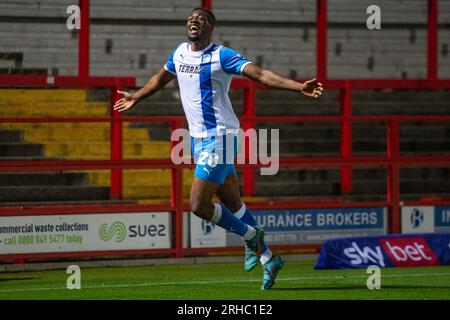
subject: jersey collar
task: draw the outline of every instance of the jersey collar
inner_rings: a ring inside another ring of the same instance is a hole
[[[200,51],[191,51],[191,44],[188,44],[188,48],[189,54],[193,57],[199,57],[201,56],[207,51],[214,45],[214,42],[211,42],[206,48]]]

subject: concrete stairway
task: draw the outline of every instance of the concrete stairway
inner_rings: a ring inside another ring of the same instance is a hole
[[[34,158],[95,159],[109,159],[109,124],[78,124],[3,124],[0,136],[0,153],[3,159]],[[107,103],[100,102],[105,93],[75,93],[68,91],[55,95],[39,90],[28,96],[30,90],[19,91],[16,99],[12,91],[2,90],[0,104],[4,115],[26,115],[33,104],[27,102],[30,97],[40,106],[33,111],[36,115],[71,115],[90,115],[101,116],[107,114]],[[312,170],[283,169],[275,176],[256,176],[256,197],[340,197],[339,174],[338,168],[324,168]],[[356,91],[353,95],[353,114],[450,114],[450,92],[410,92],[406,91],[380,92]],[[280,132],[280,155],[293,155],[314,156],[339,154],[339,125],[332,123],[308,123],[284,122],[280,123],[259,123],[258,128],[278,128]],[[71,173],[66,177],[44,173],[41,180],[32,174],[9,173],[2,176],[2,187],[14,190],[15,194],[20,194],[18,190],[31,190],[21,196],[23,200],[49,199],[32,190],[42,188],[35,183],[45,184],[48,192],[59,178],[63,188],[53,188],[61,194],[64,188],[71,190],[70,195],[83,194],[76,191],[81,182],[100,187],[103,199],[107,199],[107,187],[109,183],[109,170]],[[257,91],[257,115],[339,115],[338,92],[330,90],[319,100],[307,99],[297,94],[278,91]],[[170,131],[167,123],[134,123],[124,126],[124,157],[131,159],[168,158]],[[401,154],[450,154],[450,126],[446,123],[419,123],[404,123],[401,127]],[[410,198],[433,194],[444,195],[449,193],[449,168],[428,168],[425,163],[421,168],[401,169],[401,190],[403,197]],[[170,170],[124,170],[124,199],[167,199],[170,194]],[[353,127],[353,153],[360,155],[383,155],[386,151],[386,124],[355,123]],[[354,187],[351,195],[352,199],[373,199],[382,198],[386,191],[386,172],[384,168],[354,169]],[[166,89],[126,112],[126,115],[179,115],[183,112],[175,89]],[[184,174],[184,196],[188,196],[193,171],[186,170]],[[232,90],[232,98],[238,114],[242,113],[241,93]],[[83,199],[89,199],[100,192],[87,192]],[[15,108],[7,107],[14,103],[22,106]],[[67,104],[67,100],[76,101]],[[46,184],[42,181],[52,181]]]
[[[354,91],[352,105],[354,114],[450,114],[450,91],[425,92],[399,91]],[[340,196],[339,172],[338,168],[322,169],[283,169],[275,176],[257,176],[256,193],[261,196],[270,197],[284,196],[288,197],[301,196],[317,197],[326,196]],[[259,128],[278,128],[280,132],[280,151],[282,155],[324,156],[340,155],[340,125],[335,123],[305,123],[286,122],[282,123],[260,123]],[[338,94],[334,91],[327,91],[320,101],[304,99],[293,93],[260,91],[257,96],[257,114],[262,115],[339,115]],[[414,122],[400,124],[400,147],[402,155],[420,155],[437,154],[450,155],[450,124],[445,122],[439,123]],[[449,195],[450,185],[448,178],[450,171],[449,167],[428,167],[425,162],[421,168],[402,168],[401,173],[401,183],[400,190],[404,199],[413,199],[428,195]],[[385,123],[354,123],[353,128],[353,155],[386,155],[386,141],[387,128]],[[386,192],[386,168],[373,168],[371,169],[354,169],[353,188],[350,199],[381,199]]]
[[[450,114],[450,91],[354,91],[353,96],[353,113],[357,115],[372,114]],[[256,195],[260,197],[307,197],[340,196],[339,173],[338,167],[328,169],[306,170],[295,169],[282,170],[275,176],[261,176],[257,173]],[[280,155],[315,156],[338,155],[340,151],[340,124],[327,122],[315,123],[280,122],[276,123],[258,123],[258,128],[280,129]],[[318,100],[307,99],[295,93],[269,90],[258,90],[256,98],[256,109],[258,115],[284,116],[289,115],[339,115],[339,93],[334,90],[329,90]],[[401,153],[405,155],[450,154],[450,125],[446,123],[419,123],[402,123],[400,133]],[[447,194],[450,190],[448,179],[448,168],[428,168],[425,163],[423,168],[401,169],[401,191],[404,198],[416,198],[424,195]],[[353,154],[358,155],[386,155],[386,141],[387,128],[385,123],[354,123],[353,128]],[[354,169],[354,184],[353,193],[343,198],[358,199],[382,199],[386,192],[386,171],[382,168],[363,169]],[[166,89],[152,97],[143,101],[136,108],[126,111],[128,115],[183,115],[176,89]],[[170,130],[164,124],[134,123],[135,127],[148,128],[151,136],[163,140],[170,138]],[[240,91],[231,91],[231,99],[238,115],[242,113],[242,97]]]
[[[417,78],[426,75],[426,0],[393,0],[380,3],[382,11],[382,30],[372,31],[365,30],[366,8],[373,3],[369,0],[328,1],[328,74],[330,78]],[[136,76],[140,86],[167,60],[171,50],[180,42],[186,40],[183,25],[187,13],[199,1],[113,0],[91,0],[91,74],[101,76]],[[315,1],[231,0],[213,2],[218,21],[214,41],[231,47],[263,66],[293,77],[311,77],[315,75]],[[68,30],[63,22],[67,17],[66,8],[74,2],[67,0],[41,1],[21,0],[0,3],[0,11],[7,20],[0,22],[0,53],[23,55],[19,68],[10,60],[0,59],[0,68],[16,71],[29,70],[46,70],[63,75],[72,75],[77,73],[77,34]],[[2,125],[0,133],[0,159],[58,158],[71,159],[109,159],[109,124],[80,124],[38,124]],[[105,116],[108,112],[106,98],[91,99],[84,93],[69,90],[64,93],[64,99],[45,90],[24,90],[4,95],[0,102],[0,116]],[[363,91],[353,93],[352,105],[354,114],[449,114],[450,92],[411,92],[407,91],[377,92]],[[280,150],[283,155],[330,155],[339,153],[339,126],[331,123],[286,123],[260,123],[259,128],[280,128]],[[304,173],[300,170],[283,170],[275,177],[257,177],[257,195],[321,197],[325,195],[339,196],[338,170],[317,169]],[[257,91],[257,112],[261,115],[335,115],[339,114],[338,93],[330,90],[319,100],[313,101],[287,92]],[[168,157],[170,131],[167,123],[132,123],[124,125],[124,154],[130,159]],[[449,153],[449,124],[408,123],[401,126],[401,149],[403,154]],[[169,172],[146,170],[125,170],[125,198],[135,199],[168,198],[170,181]],[[402,193],[415,198],[419,194],[448,193],[445,168],[429,169],[425,168],[402,171]],[[353,126],[353,154],[385,154],[386,125],[382,124],[357,124]],[[176,89],[168,89],[141,103],[126,115],[183,115]],[[450,73],[449,31],[450,1],[439,0],[439,78],[447,78]],[[354,197],[379,197],[385,190],[384,169],[355,172]],[[107,170],[86,172],[85,184],[108,187],[109,175]],[[231,91],[232,101],[238,114],[242,114],[242,98],[239,92]],[[186,172],[184,192],[187,196],[192,172]],[[5,177],[3,181],[25,181]],[[22,179],[32,179],[25,174]]]
[[[415,78],[426,76],[426,31],[427,7],[423,0],[390,0],[379,4],[382,10],[382,30],[369,31],[365,28],[366,8],[373,3],[368,0],[343,0],[329,3],[328,10],[329,25],[328,36],[328,74],[330,78]],[[101,76],[136,76],[140,86],[166,62],[171,51],[181,42],[187,41],[183,25],[191,8],[198,5],[198,1],[175,1],[100,0],[91,2],[91,74]],[[215,1],[214,8],[218,21],[213,41],[231,47],[252,60],[286,75],[301,77],[315,76],[315,37],[316,1],[286,1],[260,0],[234,1]],[[14,67],[10,61],[0,59],[0,68],[20,71],[30,69],[50,70],[61,75],[74,75],[77,71],[77,34],[68,30],[62,21],[67,18],[66,9],[72,2],[64,0],[48,1],[22,0],[18,2],[0,3],[0,12],[9,19],[0,23],[0,54],[16,53],[23,56],[20,67]],[[450,8],[448,1],[439,0],[439,78],[447,78],[450,71],[450,31],[448,27]],[[39,23],[26,21],[31,18],[40,19]]]
[[[109,146],[110,126],[106,123],[3,123],[0,127],[0,160],[35,159],[70,159],[74,160],[109,159],[110,145]],[[63,201],[89,201],[109,199],[109,170],[98,170],[97,171],[53,173],[49,172],[35,173],[23,173],[15,172],[0,174],[0,201],[4,203],[16,202]],[[17,117],[29,116],[62,117],[79,116],[86,117],[101,117],[108,114],[108,104],[99,100],[90,101],[87,91],[79,90],[0,90],[0,116]],[[153,199],[167,199],[170,195],[171,178],[170,170],[124,170],[124,200]],[[124,123],[123,132],[123,154],[125,159],[147,159],[166,158],[170,156],[170,141],[150,141],[148,129],[142,128],[133,128]],[[185,195],[188,195],[192,171],[185,171]]]
[[[89,182],[89,178],[87,174],[83,172],[5,172],[0,173],[0,203],[4,204],[11,203],[68,201],[97,201],[109,199],[109,187],[96,186]],[[0,129],[0,160],[14,160],[46,159],[43,144],[37,144],[25,143],[24,132],[20,130],[8,130]]]

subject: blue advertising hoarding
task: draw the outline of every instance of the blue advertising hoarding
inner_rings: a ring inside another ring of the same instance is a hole
[[[438,207],[435,207],[435,230],[439,232],[440,231],[444,231],[450,232],[450,206],[442,206]]]
[[[301,209],[279,210],[257,210],[251,211],[259,225],[263,226],[265,233],[265,241],[269,244],[321,244],[324,240],[336,237],[365,236],[385,234],[387,231],[386,215],[387,209],[382,207],[367,208],[341,208]],[[241,238],[231,233],[227,233],[227,246],[235,246],[243,244]]]
[[[341,269],[366,268],[372,265],[376,265],[380,267],[408,267],[423,266],[446,265],[450,265],[450,233],[436,234],[431,234],[397,235],[391,235],[367,237],[340,238],[330,239],[324,242],[316,264],[314,269]]]

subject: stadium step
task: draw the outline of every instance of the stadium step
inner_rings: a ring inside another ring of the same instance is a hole
[[[36,146],[45,145],[45,156],[55,158],[78,159],[109,159],[109,123],[20,124],[2,124],[2,128],[17,132],[3,137],[9,148],[20,148],[13,146],[19,138],[18,132],[23,131],[24,141]],[[289,123],[260,123],[260,127],[272,128],[279,124],[281,141],[280,152],[284,155],[338,155],[340,151],[339,139],[340,133],[340,124],[321,124]],[[312,195],[334,195],[340,193],[339,170],[332,173],[308,174],[278,173],[282,179],[257,177],[257,196],[278,196],[289,195],[301,197]],[[168,158],[170,154],[170,130],[167,123],[124,123],[124,158],[144,159],[153,158]],[[310,114],[339,114],[338,91],[330,91],[322,104],[317,104],[313,100],[299,99],[297,94],[273,91],[258,91],[257,102],[258,114]],[[435,151],[450,150],[450,130],[446,124],[405,124],[401,124],[401,153],[417,154]],[[126,173],[132,170],[124,170],[124,196],[137,199],[167,199],[170,195],[171,171],[164,173],[155,171],[144,174],[139,174],[140,169],[133,173]],[[353,152],[358,155],[373,154],[385,155],[386,150],[386,124],[371,125],[359,123],[353,125]],[[163,90],[160,97],[155,96],[129,111],[129,115],[165,114],[176,115],[183,114],[175,89]],[[440,190],[438,182],[448,178],[448,171],[425,173],[419,170],[408,172],[401,169],[402,179],[415,186],[402,185],[402,192],[412,193],[418,190],[431,191]],[[354,169],[354,190],[371,194],[384,193],[386,187],[385,172],[360,174]],[[396,99],[384,101],[385,92],[370,93],[371,102],[367,102],[363,92],[361,97],[357,96],[361,101],[353,104],[354,112],[367,109],[389,111],[395,110]],[[410,103],[415,106],[412,110],[423,110],[425,105],[438,113],[447,110],[438,102],[427,102],[426,98],[419,97],[416,102],[409,100],[405,103],[398,99],[397,110],[406,109]],[[55,100],[49,98],[53,92],[43,95],[48,102],[39,101],[44,108],[49,108],[52,113],[57,105],[66,106],[69,111],[75,113],[89,108],[67,105],[65,99]],[[106,188],[109,184],[109,171],[105,170],[99,175],[88,174],[89,183]],[[86,103],[94,109],[102,109],[103,115],[108,113],[107,103],[100,102],[91,94],[89,102],[79,101],[82,105]],[[43,157],[42,150],[40,154],[9,153],[4,157]],[[236,109],[242,109],[241,95],[232,92]],[[430,176],[431,184],[422,189],[418,181]],[[184,179],[184,196],[188,196],[189,182],[192,175]],[[25,110],[31,105],[30,98],[24,98]],[[373,179],[373,185],[364,184],[367,179]],[[406,92],[399,95],[405,98],[411,93]],[[8,109],[9,102],[1,105]],[[444,191],[447,183],[441,183]],[[354,195],[364,197],[364,193]],[[88,99],[85,92],[82,98]],[[60,115],[67,116],[62,110]],[[397,92],[388,94],[394,96]],[[446,92],[440,97],[445,97]]]
[[[94,141],[95,142],[49,142],[45,144],[45,155],[51,157],[62,157],[66,159],[109,159],[110,155],[110,143]],[[125,141],[123,144],[123,159],[165,159],[170,158],[170,142],[148,141],[146,143],[142,143],[131,141]]]
[[[171,185],[156,185],[152,186],[132,185],[127,185],[129,186],[124,186],[123,191],[123,195],[125,199],[131,199],[135,200],[144,199],[148,199],[161,198],[170,199],[171,193]],[[188,198],[189,196],[191,185],[183,185],[183,197]]]
[[[28,173],[28,172],[23,173],[15,172],[8,172],[6,173],[0,173],[0,187],[15,186],[17,187],[22,186],[26,187],[27,186],[61,186],[82,185],[88,183],[88,177],[85,173],[71,172],[65,172],[61,173],[49,172]]]
[[[40,157],[44,156],[44,147],[42,144],[22,143],[0,143],[0,157]]]
[[[419,103],[441,103],[450,99],[450,91],[448,90],[429,91],[423,90],[422,91],[400,90],[371,91],[365,90],[354,90],[352,93],[352,97],[356,103],[371,104],[375,102],[386,102],[391,103],[395,102],[406,103],[413,103],[413,105]]]
[[[340,153],[340,141],[336,139],[319,139],[307,141],[304,139],[299,140],[283,141],[279,141],[279,153],[283,155],[298,156],[305,156],[309,155],[322,156],[329,156],[334,155],[338,156]],[[436,139],[433,141],[426,139],[416,140],[412,139],[400,142],[400,149],[402,154],[412,154],[437,153],[435,152],[446,153],[441,150],[450,150],[450,138],[445,139]],[[362,139],[353,141],[353,153],[360,155],[368,154],[380,155],[385,154],[387,149],[386,141],[377,139]],[[267,150],[270,155],[273,146],[269,143]]]
[[[290,182],[281,182],[273,183],[259,182],[256,186],[256,195],[264,197],[293,196],[302,196],[321,195],[325,197],[339,194],[339,183],[312,183],[304,182],[294,185]]]
[[[171,169],[142,169],[138,170],[132,169],[123,170],[123,182],[124,186],[131,185],[141,185],[145,187],[152,185],[171,185]],[[110,172],[106,170],[104,171],[89,171],[85,172],[89,175],[89,181],[97,185],[108,185],[110,181]],[[183,170],[183,179],[184,185],[190,185],[193,178],[193,170]]]
[[[34,128],[30,127],[22,129],[24,139],[29,142],[39,142],[39,143],[72,141],[109,141],[111,132],[109,125],[102,128],[92,128],[88,129],[82,128],[73,128],[70,126],[56,126],[50,124],[46,127]],[[131,129],[128,127],[123,127],[122,136],[124,141],[137,141],[148,142],[149,138],[148,130],[136,128]]]
[[[171,170],[167,169],[144,169],[140,170],[123,170],[123,195],[125,199],[146,199],[163,198],[168,199],[171,195]],[[88,171],[89,181],[93,184],[99,186],[108,186],[110,182],[110,171]],[[183,196],[188,198],[193,177],[193,170],[183,170]]]
[[[327,124],[329,125],[317,124],[287,123],[269,123],[265,122],[258,124],[257,129],[279,129],[279,137],[281,141],[292,140],[315,140],[340,139],[340,124]],[[445,124],[434,123],[430,124],[410,124],[402,123],[400,127],[400,139],[405,140],[426,139],[438,137],[441,139],[450,139],[450,127]],[[355,123],[352,126],[352,137],[354,141],[369,139],[374,139],[385,140],[387,135],[387,124]],[[268,130],[268,138],[270,136]]]
[[[308,170],[302,169],[286,169],[280,168],[276,175],[263,175],[257,174],[255,177],[257,183],[268,183],[288,181],[292,183],[301,182],[308,182],[312,183],[316,182],[327,181],[339,182],[340,173],[338,169],[312,169]]]
[[[19,104],[0,102],[0,116],[9,117],[24,116],[31,117],[35,116],[46,117],[75,117],[73,116],[82,117],[102,117],[108,115],[108,104],[103,102],[68,102],[52,101],[48,102],[32,101]]]
[[[313,183],[305,181],[294,183],[290,181],[278,181],[276,182],[259,182],[256,186],[256,195],[262,197],[294,196],[307,197],[314,196],[321,197],[337,196],[341,195],[340,182],[319,182]],[[450,182],[443,183],[443,180],[431,180],[427,181],[419,180],[408,180],[400,182],[400,195],[420,194],[423,196],[430,194],[445,194],[450,187]],[[358,181],[353,182],[350,195],[360,196],[369,195],[386,195],[387,189],[387,185],[386,181],[367,181],[362,182]]]
[[[2,123],[0,147],[0,157],[5,160],[54,159],[109,159],[110,147],[110,123]],[[0,175],[1,187],[11,187],[11,191],[3,193],[3,202],[61,201],[104,200],[109,199],[109,169],[102,172],[26,173],[18,173],[12,172]],[[59,90],[0,90],[0,114],[7,116],[105,116],[109,103],[92,100],[93,93],[88,95],[85,90],[62,90],[58,97]],[[125,170],[123,192],[125,197],[140,199],[169,198],[171,190],[171,177],[170,170],[154,170],[144,174],[146,170]],[[170,158],[170,140],[160,141],[150,141],[148,128],[133,128],[126,122],[123,126],[123,157],[137,159]],[[185,188],[184,195],[188,195],[192,173],[185,174]],[[42,187],[42,196],[38,196],[36,189]],[[62,186],[61,192],[57,192],[56,186]],[[16,93],[21,95],[19,99],[15,99]],[[75,195],[69,195],[73,191]]]
[[[20,130],[24,131],[35,129],[39,129],[43,130],[47,129],[60,130],[86,130],[90,131],[95,130],[109,130],[111,124],[104,122],[97,123],[81,122],[69,122],[67,123],[2,123],[0,127],[10,130]]]
[[[330,169],[286,169],[280,168],[276,175],[256,175],[256,182],[286,182],[295,183],[300,182],[317,183],[326,181],[336,183],[340,182],[340,170],[336,168]],[[425,163],[423,167],[401,168],[400,173],[401,180],[410,181],[424,180],[429,181],[446,181],[450,180],[450,168],[446,167],[431,167],[427,168]],[[352,173],[352,178],[354,182],[378,181],[386,182],[387,170],[386,168],[369,168],[367,169],[353,168]]]
[[[111,124],[107,123],[90,123],[87,122],[83,123],[4,123],[0,125],[0,128],[6,132],[11,131],[17,131],[24,132],[27,141],[75,141],[79,140],[86,141],[110,141]],[[141,128],[132,126],[130,122],[130,125],[124,124],[122,128],[122,136],[125,141],[148,141],[150,137],[149,132],[147,128]],[[166,124],[165,128],[170,131]]]
[[[24,138],[23,132],[18,130],[13,131],[11,130],[1,130],[0,128],[0,143],[19,143],[23,142]]]
[[[2,104],[8,104],[15,105],[25,103],[29,104],[37,101],[42,102],[65,102],[69,101],[74,102],[80,102],[85,103],[87,95],[85,90],[71,89],[0,89],[0,100]]]
[[[109,199],[109,188],[105,187],[83,186],[44,186],[14,186],[0,187],[0,202],[16,202],[20,203],[34,201],[44,202],[65,201],[98,200]]]
[[[450,188],[450,181],[442,179],[436,180],[431,180],[415,179],[417,180],[400,181],[400,192],[403,194],[420,194],[424,195],[432,193],[439,193],[448,195],[448,191]]]

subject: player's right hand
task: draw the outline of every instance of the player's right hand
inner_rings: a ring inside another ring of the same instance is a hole
[[[137,101],[133,99],[133,95],[127,92],[118,90],[117,93],[118,93],[123,96],[122,98],[117,101],[113,107],[114,110],[120,112],[122,112],[129,109],[134,106],[134,105]]]

